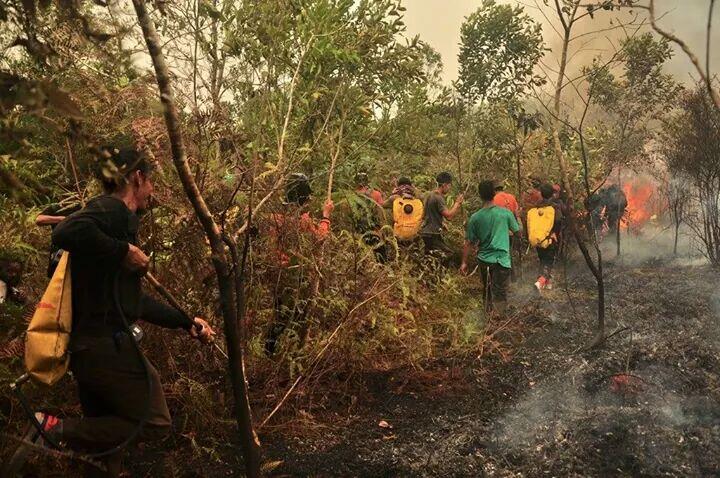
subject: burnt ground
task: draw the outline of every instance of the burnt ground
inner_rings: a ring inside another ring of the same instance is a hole
[[[582,270],[568,273],[567,288],[550,291],[543,298],[530,296],[509,329],[497,333],[494,338],[505,343],[503,355],[489,353],[459,361],[445,379],[428,385],[411,377],[417,372],[380,373],[367,379],[370,400],[355,407],[350,424],[334,425],[328,420],[319,433],[301,436],[266,437],[267,458],[274,462],[273,476],[720,476],[720,292],[717,287],[719,276],[710,269],[649,261],[635,266],[608,265],[608,333],[616,332],[599,351],[583,350],[591,340],[595,308],[592,277]],[[514,294],[524,300],[528,293],[519,287]]]
[[[417,369],[374,373],[364,376],[356,401],[339,401],[323,413],[298,411],[294,425],[262,430],[267,475],[304,477],[515,476],[720,476],[720,291],[717,286],[720,275],[709,268],[649,259],[635,264],[607,264],[606,273],[608,288],[608,333],[613,334],[600,350],[584,350],[592,339],[595,310],[594,280],[580,263],[557,288],[539,297],[526,286],[515,286],[512,296],[522,306],[512,314],[512,320],[496,320],[487,327],[496,333],[483,343],[483,356],[457,357]],[[209,477],[239,475],[243,467],[235,461],[236,449],[229,441],[213,449],[181,448],[192,436],[173,436],[169,442],[134,453],[126,477],[170,476]],[[76,468],[54,465],[41,474],[36,467],[25,476],[79,476]]]

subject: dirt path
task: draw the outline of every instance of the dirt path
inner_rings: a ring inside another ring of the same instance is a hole
[[[590,341],[594,311],[592,279],[584,273],[570,274],[569,291],[554,290],[545,299],[533,299],[523,312],[524,341],[509,335],[503,339],[520,345],[506,362],[497,357],[468,361],[443,382],[427,387],[408,384],[401,373],[377,375],[369,386],[375,392],[373,401],[360,405],[350,427],[327,427],[315,436],[274,443],[268,458],[282,461],[273,474],[296,476],[583,476],[720,476],[720,302],[717,275],[704,268],[685,268],[655,263],[638,267],[608,267],[610,332],[623,329],[600,351],[574,353]],[[377,426],[384,419],[392,428]]]

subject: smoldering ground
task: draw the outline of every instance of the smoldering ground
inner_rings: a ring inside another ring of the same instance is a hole
[[[675,233],[673,225],[654,221],[636,231],[620,230],[620,243],[621,255],[617,257],[616,248],[616,237],[614,232],[608,234],[601,240],[601,249],[605,260],[613,264],[617,263],[628,266],[640,266],[654,263],[673,264],[680,266],[702,266],[707,264],[707,260],[703,254],[702,247],[693,230],[685,224],[681,225],[678,236],[677,254],[674,253]]]
[[[549,372],[530,377],[531,386],[505,413],[492,422],[491,454],[501,456],[505,470],[532,467],[538,472],[550,470],[560,474],[601,475],[664,475],[703,476],[720,472],[715,455],[720,448],[720,406],[717,388],[720,363],[716,358],[720,349],[720,294],[713,289],[717,276],[705,267],[678,266],[678,259],[672,257],[672,238],[661,231],[653,231],[653,242],[632,236],[625,242],[623,265],[610,265],[607,273],[610,332],[625,330],[608,341],[603,349],[595,352],[576,353],[559,343],[545,343],[546,351],[530,352],[525,361],[543,363]],[[567,305],[557,301],[548,317],[554,329],[563,328],[568,331],[581,327],[568,312]],[[593,304],[578,293],[589,278],[581,272],[573,292],[581,311],[590,311]],[[592,334],[590,322],[586,327],[586,338]],[[548,367],[549,360],[558,367]],[[693,260],[701,261],[695,253]]]
[[[628,239],[625,263],[611,262],[606,269],[608,300],[608,333],[615,333],[599,350],[583,350],[592,341],[595,315],[594,280],[581,262],[573,261],[568,269],[567,290],[556,290],[529,299],[515,323],[518,336],[507,338],[515,347],[507,357],[492,355],[458,361],[444,388],[461,385],[454,393],[438,394],[441,384],[433,384],[434,393],[397,387],[398,379],[412,375],[413,371],[396,371],[376,379],[369,400],[354,412],[355,419],[348,426],[329,428],[323,437],[286,442],[276,455],[285,461],[276,472],[300,476],[595,476],[718,476],[720,469],[720,294],[715,290],[719,275],[706,266],[683,266],[664,253],[665,261],[632,253],[633,242]],[[381,419],[392,425],[392,429],[377,427]],[[661,249],[645,246],[638,240],[637,249]]]

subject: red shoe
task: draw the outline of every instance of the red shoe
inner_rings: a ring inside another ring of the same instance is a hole
[[[545,288],[547,284],[547,280],[544,276],[540,276],[534,285],[538,291],[540,291]]]

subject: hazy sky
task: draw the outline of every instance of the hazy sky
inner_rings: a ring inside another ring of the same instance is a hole
[[[417,35],[442,54],[444,66],[444,81],[449,82],[457,78],[458,63],[457,56],[461,25],[464,19],[481,5],[482,0],[405,0],[406,11],[405,18],[409,36]],[[705,36],[708,6],[708,0],[658,0],[655,5],[659,15],[666,14],[659,23],[662,27],[675,33],[688,43],[698,56],[705,59]],[[587,46],[580,52],[581,41],[576,42],[576,53],[571,70],[577,69],[583,64],[589,63],[593,56],[613,50],[610,41],[616,42],[624,33],[618,31],[600,34],[600,39]],[[501,3],[525,4],[527,13],[543,25],[543,33],[546,45],[554,51],[548,52],[546,60],[548,65],[552,66],[556,65],[555,54],[559,44],[559,38],[541,12],[535,8],[530,6],[535,4],[534,0],[500,0]],[[669,66],[669,70],[683,80],[688,80],[691,73],[697,78],[692,66],[683,53],[678,51]],[[715,9],[713,20],[714,26],[713,43],[717,46],[712,53],[712,71],[720,73],[720,7]],[[583,21],[578,33],[601,27],[608,27],[610,19],[619,17],[617,12],[599,12],[594,21]],[[553,10],[543,6],[542,0],[536,2],[546,9],[546,15],[554,21]],[[645,11],[638,10],[639,15],[645,15]]]

